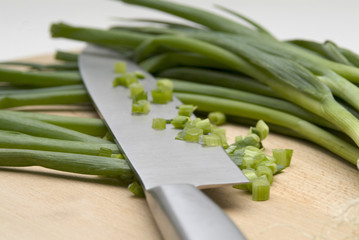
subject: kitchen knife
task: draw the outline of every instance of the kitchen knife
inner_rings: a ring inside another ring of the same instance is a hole
[[[199,144],[175,140],[178,130],[170,127],[162,131],[152,129],[152,119],[157,117],[170,119],[177,115],[177,107],[182,103],[176,98],[166,104],[151,104],[150,114],[131,115],[132,101],[130,97],[129,89],[121,86],[113,87],[113,81],[116,75],[114,71],[114,63],[120,61],[125,61],[127,65],[127,72],[141,71],[147,76],[141,82],[148,92],[156,87],[156,80],[149,74],[141,69],[136,64],[113,51],[100,47],[88,45],[80,55],[79,60],[80,72],[86,87],[100,116],[104,119],[108,127],[113,134],[118,145],[122,150],[129,161],[130,165],[140,180],[145,191],[148,204],[160,230],[165,239],[194,239],[198,240],[225,239],[245,239],[241,232],[222,210],[197,188],[207,188],[222,185],[229,185],[249,182],[246,178],[221,147],[204,147]]]

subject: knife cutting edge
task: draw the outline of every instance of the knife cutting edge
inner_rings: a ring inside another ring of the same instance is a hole
[[[123,87],[113,87],[112,82],[116,75],[113,70],[115,62],[126,61],[128,72],[141,70],[147,77],[142,82],[146,91],[156,88],[156,81],[153,77],[131,61],[112,51],[104,48],[88,45],[80,55],[79,62],[80,71],[85,85],[94,103],[95,107],[104,120],[114,136],[118,145],[127,157],[130,165],[140,180],[146,194],[146,199],[159,228],[165,239],[194,239],[198,240],[225,239],[245,239],[242,233],[223,211],[197,188],[206,188],[225,185],[248,183],[247,179],[221,147],[204,147],[198,144],[175,140],[178,130],[170,128],[163,131],[157,131],[151,128],[152,119],[156,117],[170,119],[177,115],[176,107],[182,103],[176,98],[167,104],[151,104],[150,114],[142,115],[131,115],[132,100],[127,89]]]

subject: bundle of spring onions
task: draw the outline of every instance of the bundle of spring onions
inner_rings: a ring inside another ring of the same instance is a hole
[[[221,9],[247,22],[250,27],[213,13],[172,2],[157,0],[152,1],[140,0],[123,0],[122,2],[159,10],[192,21],[196,25],[145,19],[134,19],[147,23],[142,27],[116,26],[106,30],[73,26],[57,22],[50,27],[52,36],[89,42],[110,48],[128,56],[157,77],[173,79],[175,84],[175,95],[185,103],[196,105],[198,111],[208,112],[220,109],[234,121],[241,117],[252,119],[261,119],[270,124],[280,131],[306,139],[327,149],[356,165],[358,158],[359,130],[358,109],[359,88],[355,85],[359,80],[358,55],[346,49],[341,48],[329,41],[323,44],[307,41],[280,41],[258,24],[241,15],[223,7]]]
[[[323,147],[355,165],[359,157],[359,113],[358,88],[356,84],[359,80],[359,56],[328,41],[323,44],[303,40],[280,41],[257,23],[223,7],[221,9],[247,22],[250,28],[240,23],[206,11],[167,1],[123,0],[122,2],[156,9],[192,21],[195,25],[148,19],[133,19],[147,24],[142,27],[115,26],[108,30],[74,26],[58,22],[51,26],[51,36],[83,41],[110,48],[133,59],[144,69],[160,79],[172,79],[174,93],[184,104],[196,106],[196,112],[208,114],[219,110],[224,113],[229,121],[243,123],[249,120],[252,124],[261,119],[274,131],[307,140]],[[51,116],[17,111],[0,110],[1,136],[0,143],[0,166],[27,166],[38,165],[63,171],[116,177],[128,183],[131,191],[138,195],[143,194],[130,169],[108,134],[102,120],[96,119]],[[30,71],[21,71],[0,67],[0,80],[7,83],[0,88],[0,105],[1,109],[30,105],[61,104],[75,104],[89,102],[89,97],[84,87],[78,70],[76,54],[58,52],[55,57],[63,63],[46,65],[24,62],[9,62],[5,64],[29,66]],[[273,157],[262,153],[261,133],[256,130],[261,124],[260,120],[247,136],[237,138],[235,143],[224,146],[249,179],[259,179],[249,185],[234,187],[252,190],[253,184],[260,186],[272,181],[273,175],[289,165],[291,150],[273,150]],[[253,192],[255,200],[264,200],[269,198]]]

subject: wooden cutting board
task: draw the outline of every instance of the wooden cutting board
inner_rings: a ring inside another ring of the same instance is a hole
[[[251,194],[227,186],[203,191],[218,204],[242,230],[249,240],[263,239],[270,240],[307,239],[314,240],[359,240],[359,173],[355,166],[349,164],[325,150],[305,141],[270,133],[264,144],[269,154],[272,148],[290,148],[294,150],[291,167],[275,177],[271,190],[270,200],[262,202],[251,201]],[[37,167],[25,168],[0,168],[0,239],[16,239],[57,240],[70,239],[74,240],[117,239],[125,240],[138,239],[154,240],[161,238],[144,199],[134,197],[125,187],[110,179],[58,172]],[[65,115],[98,117],[90,105],[79,106],[37,107],[25,108],[26,110]],[[242,126],[229,124],[225,126],[230,143],[239,135],[246,135],[248,128]],[[31,60],[46,62],[51,61],[53,56],[41,56]]]

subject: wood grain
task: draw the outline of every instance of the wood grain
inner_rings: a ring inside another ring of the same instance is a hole
[[[304,141],[271,133],[263,143],[269,153],[271,148],[293,148],[294,152],[291,167],[275,177],[269,202],[254,202],[248,193],[227,186],[203,191],[222,207],[225,211],[242,230],[249,240],[263,239],[270,240],[304,239],[321,240],[359,240],[359,174],[355,167],[319,147]],[[58,172],[37,167],[25,168],[0,168],[0,239],[76,239],[80,240],[105,239],[145,239],[149,240],[161,238],[144,199],[133,197],[125,187],[110,179]],[[77,116],[98,117],[90,105],[45,107],[40,106],[21,108],[23,110]],[[228,124],[225,126],[230,143],[236,135],[246,135],[248,127]],[[46,62],[51,61],[51,56],[41,56],[34,60]]]

